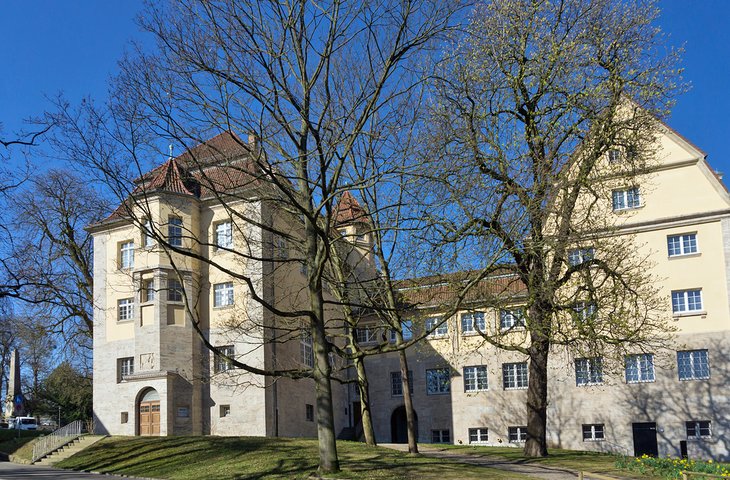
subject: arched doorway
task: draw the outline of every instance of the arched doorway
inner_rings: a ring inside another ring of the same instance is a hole
[[[142,392],[138,405],[137,415],[139,428],[138,431],[141,436],[160,436],[160,397],[157,391],[151,387]]]
[[[391,416],[391,443],[408,443],[407,428],[407,419],[405,406],[400,406],[394,410]],[[418,436],[418,418],[414,409],[414,418],[416,437]]]

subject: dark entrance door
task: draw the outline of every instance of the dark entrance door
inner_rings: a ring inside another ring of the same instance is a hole
[[[405,406],[400,406],[393,411],[391,418],[391,443],[408,443],[407,428],[407,420]],[[414,410],[414,415],[416,435],[417,437],[418,427],[418,422],[417,415]]]
[[[638,457],[642,455],[648,455],[654,457],[658,456],[657,435],[656,422],[646,422],[644,423],[633,423],[632,425],[634,446],[634,456]]]

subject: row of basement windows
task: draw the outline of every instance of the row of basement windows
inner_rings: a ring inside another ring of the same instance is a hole
[[[711,422],[706,420],[692,420],[685,422],[685,430],[687,439],[694,439],[711,438]],[[583,441],[605,441],[605,424],[583,424],[581,428]],[[489,430],[485,427],[478,428],[468,428],[469,444],[489,443]],[[510,443],[515,443],[524,442],[527,438],[527,430],[525,426],[510,426],[508,429],[508,439]],[[450,443],[449,430],[434,430],[432,437],[433,443]]]
[[[214,224],[213,231],[213,243],[216,248],[229,249],[233,247],[233,242],[232,225],[230,221],[225,221]],[[183,241],[183,223],[181,218],[177,217],[169,217],[167,225],[167,241],[171,246],[178,247],[182,247]],[[119,268],[124,269],[132,269],[134,266],[134,242],[131,240],[119,243]],[[151,234],[152,230],[152,226],[149,221],[145,221],[142,235],[144,248],[152,248],[155,244],[154,238]]]
[[[233,305],[234,301],[234,288],[232,282],[225,282],[213,285],[213,306],[216,308]],[[134,318],[134,298],[118,299],[117,319],[119,322],[130,321]],[[177,279],[168,279],[166,289],[168,302],[183,302],[183,285]],[[143,280],[141,292],[141,299],[143,303],[151,302],[155,300],[158,290],[155,286],[154,279]]]
[[[677,351],[678,376],[680,380],[698,380],[709,379],[710,373],[708,350]],[[655,382],[655,375],[653,354],[628,355],[625,360],[625,379],[627,383]],[[599,385],[603,383],[602,358],[581,358],[575,360],[576,386]],[[502,364],[502,389],[526,389],[528,385],[528,366],[526,362]],[[450,393],[451,375],[449,368],[426,369],[426,394],[431,395],[445,394]],[[489,386],[487,367],[483,365],[463,367],[464,392],[487,391]],[[391,396],[399,396],[403,395],[401,372],[391,372]],[[409,370],[409,390],[413,392],[413,374]]]

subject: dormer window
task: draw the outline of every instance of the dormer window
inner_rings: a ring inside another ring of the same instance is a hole
[[[615,163],[619,163],[621,160],[621,154],[620,150],[616,149],[612,149],[608,151],[608,161],[613,164]]]

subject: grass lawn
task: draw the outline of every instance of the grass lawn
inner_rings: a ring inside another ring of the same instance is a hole
[[[654,479],[661,478],[648,475],[643,475],[616,467],[615,463],[617,456],[603,453],[555,449],[549,449],[549,456],[541,458],[524,457],[522,448],[474,446],[462,446],[454,445],[445,447],[465,453],[503,458],[520,463],[536,464],[559,467],[580,471],[599,473],[611,476],[620,476],[645,479]]]
[[[245,479],[303,479],[316,471],[318,458],[317,443],[312,439],[283,439],[244,437],[207,437],[112,437],[103,440],[76,455],[57,464],[57,467],[79,470],[88,470],[164,479],[186,480]],[[482,480],[486,478],[497,480],[524,479],[528,477],[488,468],[461,464],[420,456],[413,456],[387,449],[351,442],[337,442],[342,471],[334,478],[370,480],[393,479],[416,480]]]
[[[0,452],[10,455],[15,455],[26,460],[30,461],[32,456],[32,441],[39,436],[49,432],[40,431],[0,429]]]

